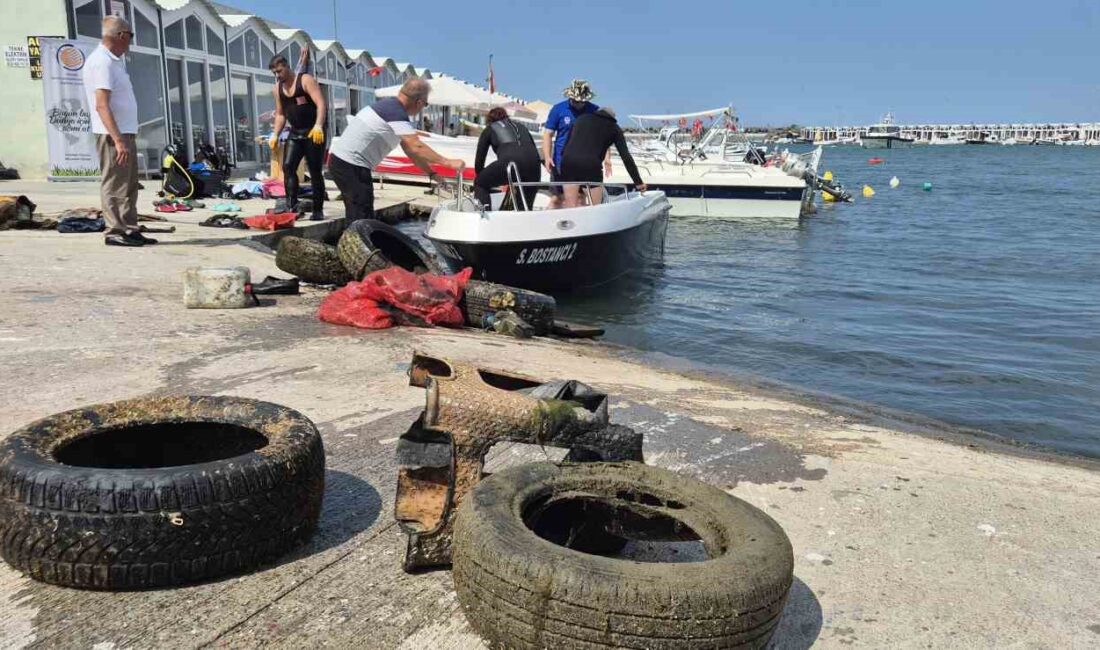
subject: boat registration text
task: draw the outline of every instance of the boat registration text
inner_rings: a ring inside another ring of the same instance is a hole
[[[528,249],[523,249],[517,257],[516,264],[536,264],[558,262],[569,260],[573,258],[577,248],[577,243],[573,243],[560,246],[552,247]]]

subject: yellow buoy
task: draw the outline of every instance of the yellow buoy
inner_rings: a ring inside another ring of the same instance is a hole
[[[833,174],[831,170],[827,170],[824,174],[823,179],[828,181],[832,181],[834,177],[833,178]]]
[[[866,198],[872,197],[875,193],[871,186],[865,184],[862,189],[862,195]]]
[[[822,191],[822,200],[825,202],[835,202],[836,200],[834,195],[824,191]]]

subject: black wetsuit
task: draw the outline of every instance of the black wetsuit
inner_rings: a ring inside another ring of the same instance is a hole
[[[317,106],[301,84],[301,74],[293,79],[292,94],[286,95],[282,82],[278,82],[278,97],[290,128],[289,136],[286,143],[283,162],[283,173],[287,204],[293,211],[297,205],[299,186],[297,170],[301,160],[305,157],[310,177],[312,191],[313,215],[321,215],[324,201],[324,188],[323,169],[325,146],[313,143],[308,134],[316,123],[317,117]]]
[[[488,125],[483,131],[478,141],[475,163],[476,178],[474,185],[475,196],[483,205],[490,206],[490,190],[508,183],[507,170],[508,163],[515,162],[521,182],[539,182],[541,174],[540,162],[537,148],[531,135],[527,129],[508,118],[504,118]],[[523,187],[522,193],[528,207],[532,206],[538,187]],[[490,145],[496,154],[497,160],[487,166],[483,165]],[[523,210],[524,206],[522,201],[517,201],[516,210]]]
[[[633,183],[640,186],[642,180],[634,160],[628,149],[624,134],[614,118],[600,110],[595,113],[582,115],[575,119],[571,132],[563,151],[561,161],[561,180],[567,182],[599,182],[603,181],[602,170],[602,163],[609,148],[614,143]]]

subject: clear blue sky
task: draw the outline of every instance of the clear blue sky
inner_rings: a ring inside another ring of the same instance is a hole
[[[619,113],[699,110],[733,103],[745,124],[871,123],[890,109],[900,122],[954,122],[1071,120],[1100,121],[1100,0],[900,2],[886,0],[737,2],[728,0],[606,2],[602,0],[563,0],[534,4],[500,0],[485,2],[368,2],[337,0],[340,39],[348,47],[365,49],[474,81],[485,80],[488,55],[492,52],[499,89],[529,99],[560,100],[560,90],[574,77],[588,78],[598,94],[597,102],[615,106]],[[332,38],[331,0],[237,0],[233,4],[307,31],[319,38]]]

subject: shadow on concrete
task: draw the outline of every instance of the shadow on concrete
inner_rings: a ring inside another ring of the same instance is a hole
[[[782,617],[774,635],[768,647],[774,650],[804,650],[813,646],[823,626],[823,612],[820,604],[810,587],[796,576],[793,581]]]
[[[381,496],[370,483],[346,472],[331,469],[326,471],[325,497],[317,530],[310,542],[296,553],[286,558],[282,563],[286,563],[322,552],[341,545],[372,526],[377,520],[382,508]]]

